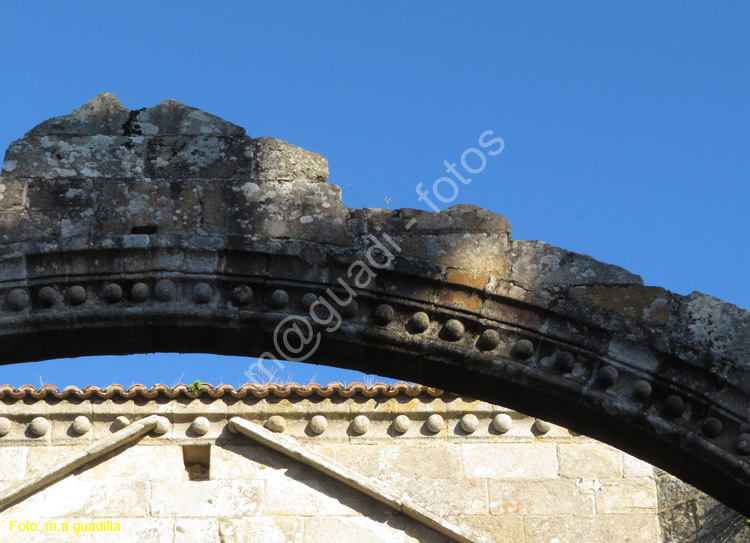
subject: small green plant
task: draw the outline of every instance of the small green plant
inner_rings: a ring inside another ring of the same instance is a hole
[[[192,393],[197,395],[203,388],[203,383],[200,381],[195,380],[192,384],[188,386],[188,391]]]

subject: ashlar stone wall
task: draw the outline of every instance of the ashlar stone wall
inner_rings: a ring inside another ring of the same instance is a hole
[[[208,388],[196,396],[183,386],[173,389],[118,388],[35,392],[1,387],[0,490],[5,491],[146,416],[159,413],[170,422],[164,434],[151,433],[96,460],[0,512],[1,541],[216,542],[262,541],[311,543],[337,541],[439,543],[451,539],[308,466],[302,464],[230,430],[227,421],[235,415],[271,429],[352,470],[398,496],[404,496],[448,522],[477,533],[476,541],[540,543],[661,542],[656,480],[653,467],[599,442],[504,408],[426,388],[400,384],[394,387],[341,386]],[[120,531],[72,533],[74,522],[107,528],[118,522]],[[10,521],[38,523],[38,532],[10,531]],[[58,532],[43,532],[46,522],[55,522]],[[65,522],[71,531],[60,531]]]

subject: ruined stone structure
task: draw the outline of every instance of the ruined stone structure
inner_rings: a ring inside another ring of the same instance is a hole
[[[412,210],[350,209],[341,204],[339,188],[327,182],[327,164],[323,157],[272,138],[250,139],[241,128],[172,100],[138,112],[124,109],[114,96],[102,94],[70,115],[45,121],[7,149],[0,183],[0,363],[68,356],[165,351],[185,351],[257,356],[267,352],[283,357],[278,340],[307,325],[313,349],[287,352],[295,357],[423,383],[519,410],[598,439],[663,468],[739,510],[750,514],[750,374],[750,319],[746,311],[697,292],[685,297],[644,285],[639,277],[621,269],[535,241],[511,240],[509,223],[502,217],[473,206],[456,206],[436,214]]]

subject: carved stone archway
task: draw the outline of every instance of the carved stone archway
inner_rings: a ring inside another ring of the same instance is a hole
[[[327,182],[327,163],[323,157],[272,138],[250,139],[241,128],[172,100],[138,112],[126,110],[113,95],[102,94],[72,114],[46,121],[12,144],[5,157],[0,188],[0,362],[9,363],[85,355],[175,351],[257,356],[268,353],[319,362],[423,383],[523,411],[604,441],[665,469],[746,514],[750,514],[750,315],[737,307],[697,292],[685,297],[642,284],[642,279],[624,270],[540,242],[511,240],[507,219],[473,206],[456,206],[436,214],[413,210],[351,209],[342,205],[339,188]],[[310,340],[303,350],[293,336],[300,333]]]

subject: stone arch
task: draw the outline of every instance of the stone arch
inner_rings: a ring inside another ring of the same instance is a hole
[[[436,214],[414,210],[352,209],[342,206],[339,187],[328,183],[325,158],[272,138],[251,139],[242,128],[172,100],[138,112],[126,110],[114,96],[103,93],[72,114],[43,122],[7,149],[0,187],[0,364],[84,355],[169,351],[283,357],[283,337],[291,340],[286,355],[423,383],[523,411],[604,441],[667,470],[744,513],[750,513],[750,318],[744,310],[697,292],[685,297],[643,284],[641,278],[626,271],[540,242],[512,240],[507,219],[475,206],[456,206]],[[301,346],[299,332],[311,339],[307,350],[292,352]]]

